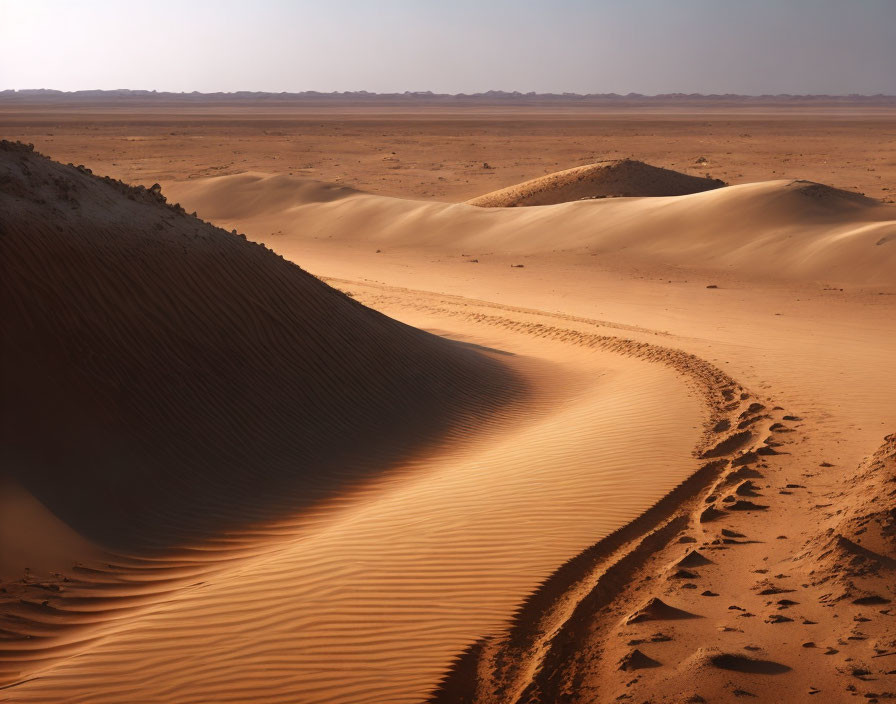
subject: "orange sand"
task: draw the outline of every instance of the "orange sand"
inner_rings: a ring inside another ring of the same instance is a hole
[[[724,701],[748,691],[763,701],[833,701],[887,690],[892,668],[896,546],[888,504],[893,496],[896,367],[896,216],[891,206],[815,183],[780,179],[669,197],[613,198],[509,209],[388,198],[288,176],[253,173],[163,184],[165,195],[228,230],[237,229],[370,307],[361,307],[273,254],[136,194],[15,150],[6,150],[1,195],[11,235],[4,238],[4,318],[15,344],[4,346],[4,377],[15,378],[3,408],[12,502],[30,533],[41,533],[31,574],[4,584],[0,667],[12,701],[543,701]],[[8,576],[21,568],[21,550],[2,565]],[[164,451],[147,452],[148,440],[166,438]],[[19,544],[5,519],[0,536]]]

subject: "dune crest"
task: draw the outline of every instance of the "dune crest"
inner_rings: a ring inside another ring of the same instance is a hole
[[[672,267],[787,281],[820,281],[858,285],[896,285],[896,209],[864,196],[807,181],[771,181],[720,188],[680,196],[596,199],[531,208],[481,208],[468,205],[416,201],[358,193],[322,200],[315,186],[301,178],[252,174],[209,178],[169,184],[168,190],[210,220],[226,227],[237,227],[289,257],[298,252],[302,242],[328,239],[358,246],[420,248],[455,256],[464,251],[472,257],[490,253],[535,257],[562,252],[594,256],[581,262],[586,265],[638,259]],[[242,198],[259,206],[236,208],[235,191],[247,189]]]
[[[723,181],[706,177],[699,177],[651,165],[632,159],[602,161],[553,173],[502,189],[468,200],[468,204],[483,207],[514,207],[548,205],[581,200],[614,197],[676,196],[712,190],[726,185]]]

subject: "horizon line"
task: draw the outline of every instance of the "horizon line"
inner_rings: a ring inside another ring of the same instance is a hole
[[[75,95],[87,93],[94,94],[117,94],[195,96],[224,96],[245,95],[268,96],[349,96],[388,97],[438,97],[442,98],[459,97],[504,96],[528,98],[547,97],[572,98],[800,98],[896,98],[896,94],[879,92],[875,93],[717,93],[682,92],[646,93],[630,92],[626,93],[608,92],[599,93],[522,91],[514,90],[492,89],[485,91],[449,93],[429,90],[369,91],[364,89],[323,91],[319,90],[283,91],[241,89],[224,91],[184,91],[132,88],[88,88],[73,90],[63,90],[52,88],[0,88],[0,95],[19,94],[34,94]]]

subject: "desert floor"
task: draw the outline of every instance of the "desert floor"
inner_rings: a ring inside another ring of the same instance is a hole
[[[702,175],[707,173],[733,184],[781,178],[802,178],[861,192],[878,199],[895,198],[896,128],[891,109],[805,111],[739,110],[665,114],[654,111],[476,111],[359,109],[343,111],[233,108],[145,109],[138,112],[93,108],[5,106],[0,111],[0,130],[5,138],[33,143],[38,150],[62,162],[83,163],[100,174],[144,184],[251,171],[294,175],[322,181],[342,182],[368,192],[401,197],[461,201],[553,171],[602,160],[630,156],[654,165]]]
[[[526,399],[444,438],[439,444],[297,515],[222,536],[219,544],[152,559],[165,589],[141,588],[114,607],[91,595],[55,606],[92,625],[54,640],[41,631],[31,647],[12,639],[0,701],[192,701],[413,702],[425,701],[673,702],[885,700],[896,692],[896,561],[892,557],[893,504],[896,416],[896,209],[896,116],[886,111],[659,113],[252,112],[218,109],[179,113],[5,109],[0,115],[1,135],[33,144],[45,155],[132,183],[161,183],[163,193],[216,226],[246,234],[354,299],[399,321],[475,347],[525,380]],[[627,222],[651,216],[649,199],[619,199],[490,213],[454,203],[567,167],[624,157],[736,184],[775,183],[685,196],[688,208],[628,238]],[[737,227],[795,239],[790,249],[703,253],[701,238]],[[867,215],[849,203],[790,200],[790,179],[814,181],[881,200]],[[816,239],[830,229],[881,244],[868,255],[845,249],[812,268]],[[145,558],[119,553],[107,559],[106,581],[136,582]],[[619,223],[621,239],[588,245],[587,219]],[[62,575],[64,558],[44,545],[31,552]],[[27,578],[4,586],[14,598],[34,599]],[[681,237],[672,252],[660,237],[677,226]],[[29,554],[9,557],[4,568],[22,570]],[[60,543],[88,555],[62,526]],[[0,519],[0,536],[15,533],[16,521]],[[16,487],[8,504],[28,513]]]

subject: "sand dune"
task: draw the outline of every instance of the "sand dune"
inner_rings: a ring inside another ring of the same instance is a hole
[[[243,174],[170,184],[168,191],[205,217],[228,227],[234,226],[282,251],[292,240],[330,239],[346,242],[368,243],[372,247],[422,248],[454,254],[469,253],[471,257],[490,252],[534,256],[566,251],[594,254],[596,265],[619,255],[678,267],[797,281],[818,281],[858,285],[893,284],[896,267],[896,210],[863,196],[804,181],[773,181],[721,188],[685,196],[605,199],[528,208],[479,208],[468,205],[410,201],[345,191],[333,200],[333,189],[317,191],[300,178]],[[264,208],[235,208],[241,198],[264,203]]]
[[[747,462],[717,463],[702,490],[681,501],[671,519],[618,549],[617,555],[606,549],[597,561],[584,554],[563,568],[573,574],[562,591],[546,596],[546,604],[527,603],[502,636],[485,638],[461,656],[430,700],[434,702],[611,701],[629,697],[665,701],[723,701],[732,696],[780,702],[783,691],[793,702],[818,694],[828,701],[846,701],[853,693],[866,692],[867,699],[877,699],[894,672],[886,659],[894,653],[891,605],[896,595],[892,574],[894,550],[892,518],[868,508],[885,493],[884,505],[891,505],[895,461],[893,436],[889,436],[834,503],[818,504],[807,485],[788,480],[794,469],[782,454],[753,455]],[[730,513],[733,502],[707,522],[704,509],[708,501],[727,501],[747,475],[762,481],[766,512]],[[799,425],[775,421],[771,444],[786,454],[795,449]],[[679,554],[696,555],[693,544],[708,555],[685,581],[678,579]],[[871,527],[870,548],[860,547],[842,535],[844,525]],[[783,414],[759,409],[763,425]],[[811,484],[818,472],[803,471],[800,480]],[[810,548],[792,554],[794,538]]]
[[[4,346],[4,376],[12,380],[4,400],[4,470],[19,513],[4,520],[4,537],[22,549],[4,553],[5,576],[27,567],[23,578],[4,581],[0,673],[23,701],[117,701],[124,686],[137,698],[200,701],[230,697],[290,701],[420,701],[455,652],[483,629],[495,629],[518,601],[560,561],[632,519],[695,469],[694,448],[712,415],[701,399],[719,393],[708,376],[695,396],[683,379],[703,379],[706,370],[664,348],[511,318],[475,319],[461,337],[514,348],[515,356],[436,337],[372,312],[265,249],[191,218],[152,190],[134,189],[50,161],[19,145],[3,144],[3,198],[8,228],[3,242],[5,318],[13,343]],[[629,478],[647,468],[654,480],[634,488]],[[25,546],[15,534],[27,529],[35,540]],[[238,631],[240,647],[219,649]],[[313,198],[329,198],[328,188],[317,188]],[[284,670],[271,672],[274,652]]]
[[[166,206],[159,194],[108,182],[5,143],[0,155],[4,318],[15,344],[4,344],[4,495],[15,511],[0,518],[0,539],[22,549],[3,553],[3,577],[33,565],[0,591],[0,691],[15,701],[527,702],[780,700],[835,701],[855,695],[875,700],[892,679],[893,437],[882,438],[895,421],[892,305],[893,209],[858,195],[803,181],[769,181],[684,195],[610,198],[525,208],[489,208],[378,197],[337,185],[255,173],[165,184],[166,195],[325,277],[337,291],[270,251]],[[849,282],[855,295],[812,282]]]
[[[699,177],[657,167],[631,159],[622,159],[595,163],[550,174],[468,200],[468,204],[483,207],[510,207],[548,205],[581,200],[612,197],[675,196],[707,191],[722,187],[725,183],[717,179]]]
[[[16,636],[2,642],[4,674],[27,666],[14,663],[53,655],[52,622],[65,631],[80,622],[95,622],[143,599],[210,560],[226,561],[247,548],[222,534],[298,515],[437,446],[470,435],[524,397],[526,382],[494,355],[418,331],[364,307],[261,246],[209,226],[166,204],[156,191],[128,187],[48,160],[19,145],[4,142],[0,154],[0,199],[4,221],[1,295],[4,322],[2,431],[4,502],[13,500],[19,513],[3,515],[2,575],[32,571],[4,592],[3,630]],[[75,560],[92,566],[75,577],[61,578]],[[60,602],[47,616],[40,612],[48,594]],[[99,572],[90,561],[114,550],[118,556],[107,557]],[[101,608],[104,593],[118,601]]]
[[[562,565],[521,603],[508,625],[496,634],[485,629],[463,649],[431,696],[432,701],[611,701],[621,696],[664,701],[716,701],[751,696],[775,702],[783,690],[798,700],[820,694],[833,701],[854,691],[874,699],[890,677],[892,581],[888,576],[890,518],[866,508],[884,485],[889,443],[856,471],[854,462],[869,450],[868,441],[896,417],[896,408],[882,388],[894,380],[885,360],[896,340],[885,299],[877,316],[873,296],[832,305],[819,298],[817,280],[893,289],[893,209],[853,193],[803,181],[764,182],[672,198],[612,199],[525,209],[474,211],[465,206],[410,202],[358,194],[323,204],[295,201],[282,181],[281,206],[266,214],[248,213],[234,224],[291,257],[314,252],[317,267],[356,279],[370,272],[407,285],[472,290],[590,310],[603,305],[577,290],[611,255],[626,254],[628,264],[664,283],[669,271],[705,271],[698,281],[722,274],[745,300],[778,307],[790,296],[810,302],[812,314],[791,312],[781,329],[759,315],[738,320],[730,301],[711,307],[695,303],[698,294],[673,292],[685,312],[676,344],[715,355],[720,347],[736,368],[761,382],[768,398],[732,403],[715,422],[723,437],[699,453],[710,459],[666,499]],[[406,300],[423,294],[342,280],[338,284],[367,294],[363,299],[415,322],[435,315],[434,305]],[[614,306],[636,318],[653,309],[666,293],[639,294],[627,277],[607,288],[622,299],[635,293],[635,301]],[[174,188],[211,217],[229,178]],[[812,411],[808,422],[779,405],[779,398]],[[506,268],[508,261],[526,262],[526,277],[513,280]],[[847,349],[867,362],[838,363]],[[846,468],[832,468],[825,456],[843,456]],[[383,248],[386,260],[378,264],[372,248]],[[303,237],[291,230],[293,223],[309,227]],[[772,278],[785,294],[766,288]],[[817,348],[821,338],[834,356]],[[765,289],[751,299],[749,289]],[[457,306],[477,306],[467,298]]]
[[[755,429],[774,428],[766,446],[707,466],[699,489],[699,472],[692,480],[693,493],[680,497],[672,516],[616,547],[605,540],[594,547],[598,560],[584,553],[563,568],[571,573],[563,590],[544,596],[545,604],[526,603],[503,636],[484,639],[459,659],[431,701],[612,701],[622,695],[668,701],[720,701],[732,695],[778,701],[781,691],[810,695],[821,693],[839,702],[841,692],[859,691],[849,680],[879,682],[892,673],[888,664],[871,659],[893,653],[891,604],[896,594],[892,577],[893,535],[879,541],[880,531],[892,533],[892,519],[859,507],[882,493],[892,493],[894,462],[892,435],[867,464],[838,503],[817,504],[805,485],[792,481],[794,468],[785,456],[796,449],[799,424],[780,420],[787,414],[756,405],[739,416]],[[876,550],[841,550],[846,540],[830,528],[831,520],[845,512],[862,516],[839,522],[875,526],[871,539]],[[762,483],[762,504],[740,513],[734,498],[749,476]],[[792,556],[793,540],[823,547]],[[798,481],[810,481],[817,473],[805,470]],[[725,670],[744,674],[732,684]],[[707,517],[708,503],[722,509]],[[631,680],[631,670],[647,670]],[[681,565],[693,570],[682,578]],[[844,656],[851,667],[838,667]],[[840,654],[834,663],[823,658]],[[749,589],[737,586],[746,579]]]
[[[794,107],[702,109],[696,112],[678,110],[581,108],[559,110],[532,106],[494,110],[431,105],[420,111],[409,108],[324,108],[248,105],[227,107],[198,96],[185,96],[193,105],[78,106],[55,101],[0,102],[0,134],[30,143],[61,162],[87,163],[94,171],[144,185],[250,171],[290,175],[349,184],[368,192],[405,198],[461,202],[553,172],[590,163],[627,157],[702,177],[706,172],[731,184],[801,178],[845,188],[892,202],[896,146],[891,139],[894,108],[799,109]],[[84,121],[85,109],[90,110],[90,122]]]
[[[514,375],[493,358],[405,326],[363,307],[262,247],[221,231],[163,204],[155,193],[101,180],[9,144],[3,148],[4,269],[2,298],[7,341],[3,346],[5,462],[19,481],[66,521],[107,544],[127,545],[146,538],[166,544],[158,524],[144,525],[159,511],[185,531],[199,528],[211,517],[244,514],[245,493],[292,494],[291,501],[311,502],[326,494],[329,487],[416,451],[407,438],[420,437],[420,447],[462,416],[490,413],[520,393]],[[391,437],[399,432],[405,449],[397,454]]]
[[[22,701],[117,701],[124,687],[136,698],[188,701],[226,698],[318,701],[420,701],[456,651],[483,630],[494,630],[526,593],[567,557],[631,520],[695,470],[705,428],[718,422],[721,402],[738,388],[711,367],[660,346],[580,329],[531,315],[474,316],[458,329],[466,339],[514,349],[515,357],[425,334],[364,308],[271,253],[165,206],[158,194],[107,182],[5,144],[3,192],[10,218],[4,295],[18,343],[4,350],[5,369],[19,376],[4,407],[8,474],[44,507],[28,528],[51,541],[50,522],[86,545],[61,543],[74,567],[46,548],[29,555],[57,568],[4,583],[2,673]],[[54,400],[41,418],[31,398]],[[251,389],[226,390],[240,377],[251,379]],[[238,646],[221,649],[237,633]]]

